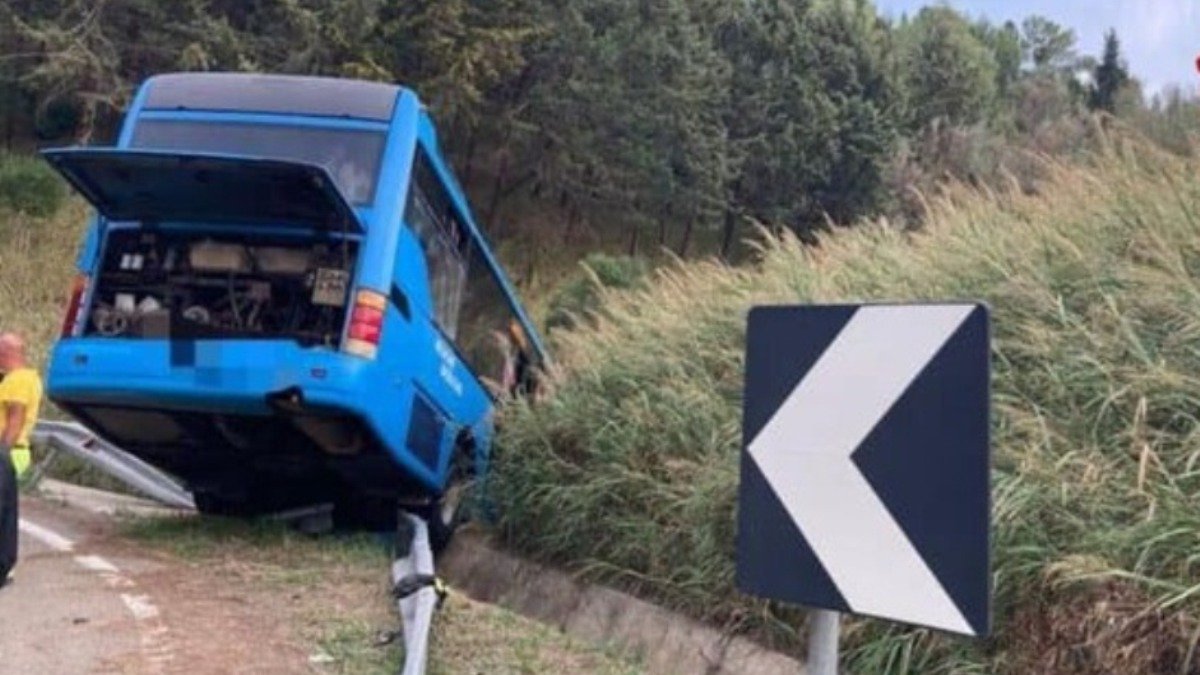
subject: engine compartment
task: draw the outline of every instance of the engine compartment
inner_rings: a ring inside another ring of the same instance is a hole
[[[280,236],[199,234],[148,230],[116,230],[109,233],[83,333],[89,336],[123,338],[217,339],[226,338],[292,339],[304,346],[334,346],[340,337],[348,304],[358,245],[354,240],[326,238],[318,241]]]

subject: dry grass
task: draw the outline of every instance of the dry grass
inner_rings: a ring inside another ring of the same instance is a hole
[[[26,338],[30,361],[44,373],[49,351],[60,329],[70,284],[75,272],[75,262],[90,212],[82,198],[67,199],[64,207],[52,215],[39,217],[0,210],[0,329],[18,331]],[[121,492],[129,491],[122,484],[70,457],[62,457],[51,470],[51,476],[78,483]],[[64,415],[48,400],[44,400],[40,417],[48,419],[66,419]],[[35,461],[40,460],[40,449],[35,448]]]
[[[1067,164],[1041,158],[1048,180],[1037,195],[975,192],[958,185],[932,202],[929,224],[916,235],[871,225],[825,237],[814,250],[789,239],[764,239],[754,268],[733,269],[713,263],[684,264],[663,272],[650,290],[610,294],[598,328],[564,335],[555,349],[560,367],[553,396],[536,408],[511,407],[504,415],[495,496],[502,515],[502,530],[513,545],[542,559],[574,566],[709,620],[751,631],[768,641],[797,651],[802,613],[742,597],[733,586],[733,543],[745,314],[752,305],[779,302],[984,299],[994,312],[994,639],[977,644],[875,622],[856,622],[847,629],[847,661],[852,672],[919,673],[1026,673],[1031,660],[1061,664],[1083,648],[1093,666],[1058,672],[1200,673],[1193,651],[1200,579],[1200,197],[1200,164],[1161,152],[1128,136],[1114,134],[1086,164]],[[1119,621],[1154,621],[1120,630],[1095,630],[1096,619]],[[1041,621],[1057,629],[1032,641],[1029,629]]]
[[[40,367],[44,365],[47,353],[60,327],[70,282],[74,273],[74,263],[89,212],[82,200],[70,200],[67,207],[50,217],[35,217],[22,214],[0,213],[0,327],[21,331],[27,338],[31,360]]]
[[[389,548],[386,538],[369,536],[313,538],[295,533],[282,525],[195,517],[133,520],[124,525],[127,536],[172,556],[179,565],[205,570],[205,574],[221,579],[224,592],[244,595],[245,601],[270,610],[287,628],[293,642],[328,659],[313,671],[334,675],[397,674],[403,660],[402,640],[386,643],[379,638],[399,628],[399,618],[388,590]],[[453,590],[435,617],[431,640],[430,675],[478,673],[517,675],[548,673],[603,675],[634,675],[643,672],[636,664],[613,653],[587,645],[543,625],[498,608],[475,602]]]

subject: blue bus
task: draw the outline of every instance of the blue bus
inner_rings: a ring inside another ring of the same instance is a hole
[[[444,545],[461,516],[464,490],[486,476],[497,400],[529,392],[546,357],[542,342],[476,223],[465,195],[440,149],[434,122],[414,92],[404,86],[339,78],[239,73],[180,73],[155,76],[141,84],[123,121],[115,147],[74,147],[43,151],[44,158],[94,207],[76,262],[78,273],[47,369],[47,398],[97,434],[186,482],[202,512],[243,516],[326,502],[348,520],[395,518],[396,509],[427,510],[436,546]]]

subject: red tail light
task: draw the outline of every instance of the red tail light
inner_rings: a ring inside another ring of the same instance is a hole
[[[372,359],[375,356],[381,336],[383,321],[387,300],[385,296],[377,292],[368,290],[359,290],[356,294],[354,304],[351,311],[350,322],[343,351]]]
[[[88,276],[80,274],[75,277],[71,287],[66,310],[60,332],[60,338],[65,338],[74,335],[79,311],[81,307],[83,297],[86,291],[89,280]]]

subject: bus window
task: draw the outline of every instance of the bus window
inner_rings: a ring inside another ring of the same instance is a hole
[[[451,339],[456,338],[458,318],[466,272],[466,262],[463,255],[465,239],[462,224],[452,208],[448,197],[434,175],[423,150],[419,148],[414,168],[414,178],[406,207],[406,219],[417,235],[423,249],[429,273],[429,281],[434,309],[434,317],[440,329]]]
[[[502,283],[480,249],[483,242],[473,241],[446,188],[436,173],[425,149],[418,145],[406,211],[406,219],[420,239],[429,270],[429,279],[438,327],[454,342],[470,368],[477,376],[502,386],[514,378],[514,368],[524,371],[524,363],[518,357],[528,349],[523,338],[512,333],[520,323]]]
[[[515,345],[510,335],[511,325],[517,321],[517,317],[499,280],[477,246],[470,246],[468,271],[461,309],[459,331],[456,341],[467,362],[478,375],[489,378],[499,384],[505,381]]]
[[[370,204],[375,199],[375,184],[383,154],[384,132],[321,128],[278,124],[169,120],[139,120],[134,129],[130,147],[142,149],[241,154],[320,164],[326,166],[340,189],[352,205]]]

